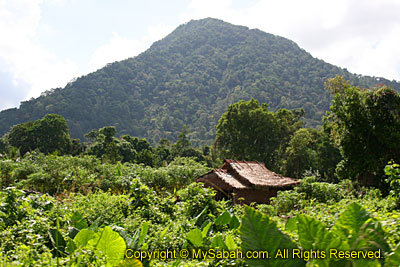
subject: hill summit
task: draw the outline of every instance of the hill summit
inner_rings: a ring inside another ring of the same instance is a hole
[[[22,102],[19,108],[5,110],[0,112],[0,135],[5,133],[15,124],[38,119],[49,113],[56,113],[65,117],[71,132],[71,136],[80,138],[92,129],[112,125],[117,127],[118,135],[127,134],[144,137],[155,143],[162,138],[174,140],[185,124],[189,127],[191,140],[196,144],[207,143],[215,137],[215,125],[227,106],[240,100],[254,98],[263,103],[268,103],[271,110],[282,108],[304,108],[306,114],[304,119],[306,126],[314,126],[320,123],[321,118],[330,105],[330,95],[324,89],[324,81],[336,75],[342,75],[353,84],[368,88],[380,82],[400,90],[400,84],[380,78],[357,75],[313,57],[295,43],[285,38],[269,34],[256,29],[233,25],[216,19],[209,18],[198,20],[193,20],[177,28],[170,34],[161,40],[154,43],[149,49],[138,56],[110,64],[97,71],[81,77],[71,82],[64,88],[58,88],[47,91],[38,98]]]

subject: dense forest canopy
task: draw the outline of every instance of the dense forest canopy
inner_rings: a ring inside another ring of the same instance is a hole
[[[22,102],[19,108],[10,109],[0,112],[0,135],[8,132],[13,125],[38,119],[49,113],[55,113],[63,116],[66,120],[73,138],[82,138],[88,131],[111,125],[117,127],[117,136],[127,134],[146,138],[153,144],[163,138],[175,140],[184,125],[188,126],[190,140],[196,145],[208,143],[215,138],[215,126],[228,105],[241,100],[255,99],[261,103],[267,103],[272,112],[280,108],[294,109],[301,108],[305,109],[304,126],[314,126],[320,124],[322,116],[329,107],[331,97],[324,87],[324,81],[338,74],[342,75],[353,84],[363,87],[371,87],[380,82],[400,90],[400,84],[383,79],[352,74],[348,71],[314,58],[292,41],[257,30],[231,24],[218,20],[209,18],[190,22],[180,26],[165,38],[153,44],[150,49],[136,57],[110,64],[95,72],[71,81],[65,88],[58,88],[45,92],[38,98]]]

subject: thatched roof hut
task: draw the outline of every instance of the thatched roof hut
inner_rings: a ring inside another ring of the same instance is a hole
[[[208,187],[214,187],[217,191],[216,199],[232,198],[235,203],[244,203],[248,204],[253,202],[260,203],[269,203],[269,199],[277,195],[277,191],[291,189],[301,182],[292,178],[284,177],[267,169],[263,163],[257,162],[239,161],[226,159],[221,169],[215,169],[208,173],[198,178],[196,182],[203,182]]]

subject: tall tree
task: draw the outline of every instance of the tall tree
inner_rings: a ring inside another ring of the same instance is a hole
[[[204,158],[201,152],[193,147],[191,142],[188,137],[189,132],[186,126],[183,126],[181,133],[178,136],[177,141],[176,143],[172,145],[171,152],[171,158],[180,157],[193,157],[197,159],[198,161],[202,161],[205,159]]]
[[[313,170],[318,171],[322,180],[332,182],[336,180],[334,176],[336,167],[341,158],[339,151],[334,145],[327,134],[324,129],[302,128],[297,130],[291,138],[286,149],[286,153],[284,154],[282,164],[283,172],[290,177],[300,178],[304,171],[312,169]]]
[[[37,148],[44,153],[51,153],[58,150],[63,154],[65,153],[69,153],[69,151],[71,140],[69,132],[68,126],[65,120],[62,116],[55,114],[47,114],[43,119],[35,121],[33,125],[32,133],[36,143]]]
[[[310,132],[305,128],[297,130],[289,142],[289,145],[286,150],[287,162],[286,167],[286,174],[296,178],[300,178],[303,171],[310,167],[311,167],[312,163],[315,158],[315,151],[311,148],[312,140],[312,136]]]
[[[330,130],[331,136],[338,146],[343,159],[339,164],[337,170],[337,175],[341,178],[351,178],[359,180],[362,184],[369,185],[383,186],[383,170],[388,161],[392,159],[399,161],[400,157],[400,96],[398,92],[389,87],[382,85],[369,89],[363,89],[352,86],[341,77],[337,77],[327,81],[326,86],[334,95],[330,111],[325,119],[325,124]]]
[[[65,120],[62,116],[55,114],[47,114],[46,116],[39,120],[16,125],[10,131],[5,137],[12,146],[19,148],[22,155],[29,151],[37,149],[44,153],[51,153],[58,150],[62,154],[69,153],[71,146],[71,140],[67,124]]]
[[[299,117],[287,110],[280,110],[275,113],[268,110],[268,105],[264,103],[260,105],[257,100],[252,99],[248,101],[242,100],[229,106],[227,111],[221,117],[217,126],[216,140],[215,145],[220,151],[223,157],[247,160],[253,160],[265,162],[268,167],[276,169],[276,163],[280,153],[290,138],[291,134],[299,128],[301,124],[298,124]]]

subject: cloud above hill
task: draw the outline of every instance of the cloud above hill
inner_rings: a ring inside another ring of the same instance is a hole
[[[245,2],[237,0],[183,0],[168,2],[152,0],[150,4],[143,2],[128,5],[127,1],[117,0],[108,2],[65,0],[0,0],[0,88],[0,110],[17,106],[20,101],[39,96],[41,92],[57,87],[62,87],[73,78],[86,74],[112,62],[135,56],[145,50],[155,41],[161,39],[179,25],[193,19],[213,17],[235,24],[255,28],[291,39],[314,56],[358,74],[384,77],[390,79],[400,80],[400,6],[400,0],[367,0],[363,1],[351,0],[300,0],[250,0]]]

